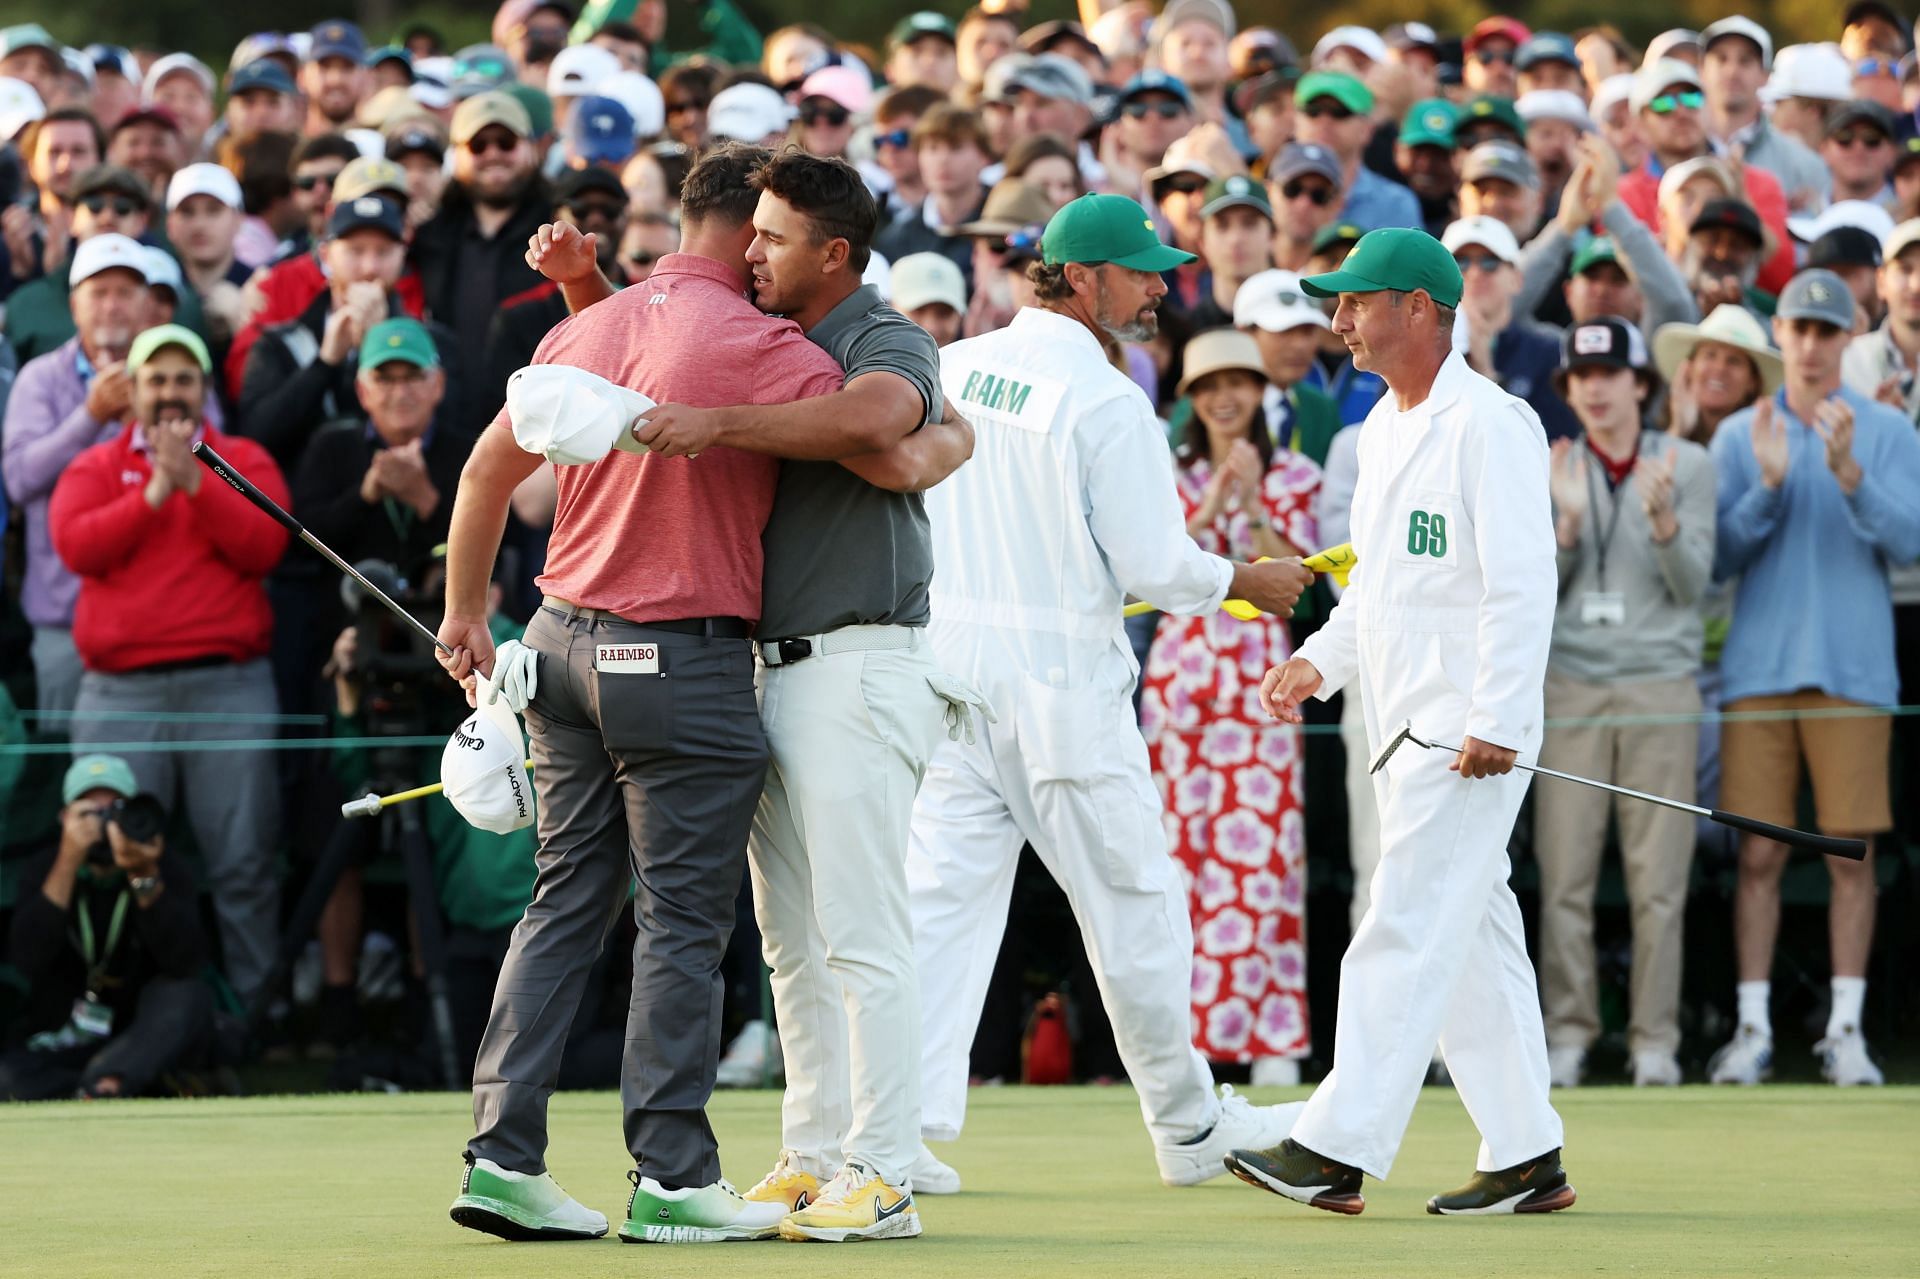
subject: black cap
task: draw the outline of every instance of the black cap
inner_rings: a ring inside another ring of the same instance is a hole
[[[629,198],[617,175],[602,166],[591,166],[586,168],[565,170],[555,182],[556,203],[563,206],[589,192],[599,192],[617,197],[623,205]]]
[[[370,229],[381,231],[397,241],[405,241],[404,213],[396,202],[376,195],[367,195],[335,206],[328,220],[327,237],[333,239],[359,230]]]
[[[1843,128],[1860,123],[1869,124],[1889,138],[1894,137],[1897,128],[1894,114],[1879,103],[1859,98],[1835,104],[1829,111],[1823,136],[1830,137]]]
[[[1832,229],[1814,241],[1809,248],[1804,268],[1831,268],[1843,266],[1864,266],[1878,268],[1883,262],[1881,241],[1869,231],[1856,226],[1843,226]]]
[[[71,193],[75,202],[88,195],[103,192],[128,196],[150,210],[152,206],[151,189],[132,171],[122,166],[111,164],[99,164],[82,172],[75,181]]]
[[[1756,212],[1745,202],[1732,199],[1718,199],[1705,204],[1688,229],[1690,233],[1717,228],[1726,228],[1742,233],[1753,242],[1756,247],[1763,246],[1765,241],[1761,222]]]
[[[404,121],[389,128],[385,136],[385,154],[387,159],[394,160],[411,153],[425,153],[438,160],[444,157],[447,145],[443,134],[423,123]]]
[[[1553,379],[1555,388],[1564,392],[1568,372],[1573,369],[1595,366],[1633,370],[1650,385],[1657,385],[1659,378],[1653,367],[1646,339],[1637,326],[1619,316],[1603,316],[1569,328],[1563,339],[1560,363]]]
[[[1913,161],[1920,160],[1920,125],[1911,114],[1904,114],[1897,119],[1893,140],[1895,151],[1894,166],[1896,170]]]

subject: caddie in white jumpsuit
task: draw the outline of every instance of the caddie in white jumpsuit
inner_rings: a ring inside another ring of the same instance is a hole
[[[1382,374],[1389,388],[1361,427],[1351,531],[1359,565],[1326,625],[1262,685],[1269,711],[1294,720],[1300,698],[1348,688],[1361,699],[1370,748],[1377,751],[1405,720],[1424,739],[1463,747],[1458,756],[1403,743],[1374,778],[1381,820],[1381,857],[1371,883],[1371,903],[1343,959],[1333,1066],[1285,1142],[1270,1150],[1235,1150],[1228,1166],[1249,1183],[1332,1212],[1359,1213],[1361,1175],[1388,1175],[1437,1044],[1482,1140],[1473,1180],[1429,1202],[1429,1212],[1542,1212],[1570,1206],[1575,1195],[1560,1166],[1561,1122],[1551,1106],[1542,1016],[1505,849],[1530,776],[1511,769],[1515,756],[1533,758],[1541,742],[1545,669],[1557,587],[1545,434],[1532,408],[1473,371],[1450,344],[1451,313],[1461,295],[1460,269],[1439,242],[1421,231],[1395,228],[1369,232],[1337,271],[1302,281],[1307,293],[1340,298],[1333,325],[1360,366]]]
[[[1225,1153],[1255,1132],[1279,1141],[1298,1106],[1254,1108],[1227,1089],[1216,1099],[1208,1066],[1190,1043],[1192,937],[1182,881],[1169,855],[1146,752],[1129,700],[1138,671],[1121,624],[1128,593],[1182,615],[1213,611],[1231,592],[1275,613],[1290,609],[1311,576],[1293,560],[1241,566],[1201,551],[1184,530],[1164,436],[1144,395],[1108,359],[1113,339],[1151,337],[1164,271],[1192,257],[1161,244],[1140,205],[1119,195],[1087,195],[1063,207],[1045,229],[1039,306],[1022,309],[1007,328],[942,349],[942,389],[977,432],[972,462],[926,496],[934,543],[931,637],[941,666],[982,689],[999,714],[975,742],[939,742],[914,807],[907,871],[924,1021],[923,1133],[935,1141],[958,1137],[966,1106],[968,1054],[1004,929],[1018,852],[1028,841],[1066,893],[1079,921],[1124,1064],[1139,1095],[1164,1182],[1188,1185],[1222,1173]]]

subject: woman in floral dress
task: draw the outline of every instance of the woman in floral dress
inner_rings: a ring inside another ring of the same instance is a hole
[[[1142,721],[1172,850],[1187,883],[1195,941],[1192,1002],[1194,1042],[1209,1060],[1253,1063],[1254,1083],[1291,1083],[1309,1049],[1304,931],[1305,872],[1299,729],[1270,721],[1258,704],[1262,672],[1292,655],[1286,618],[1265,616],[1247,623],[1217,611],[1204,617],[1163,617],[1149,655],[1142,698]],[[1176,482],[1191,534],[1204,549],[1238,560],[1308,554],[1316,547],[1312,505],[1321,474],[1314,462],[1275,446],[1261,405],[1266,379],[1254,339],[1235,330],[1215,330],[1189,342],[1180,392],[1191,396],[1194,414],[1176,451]]]

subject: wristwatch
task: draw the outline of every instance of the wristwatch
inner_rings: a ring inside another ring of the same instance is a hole
[[[131,890],[135,897],[143,899],[150,897],[159,890],[162,882],[158,874],[131,878],[128,882]]]

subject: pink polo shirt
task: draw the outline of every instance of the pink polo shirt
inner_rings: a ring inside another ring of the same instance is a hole
[[[762,533],[772,507],[778,462],[772,457],[715,447],[688,459],[615,451],[592,465],[557,467],[558,503],[540,588],[550,595],[639,622],[729,615],[757,621],[761,613]],[[660,258],[650,278],[557,325],[540,344],[532,362],[578,366],[654,399],[702,408],[783,403],[835,392],[844,384],[841,367],[792,322],[759,313],[744,295],[744,281],[720,261],[678,252]],[[512,429],[503,408],[493,426]]]

